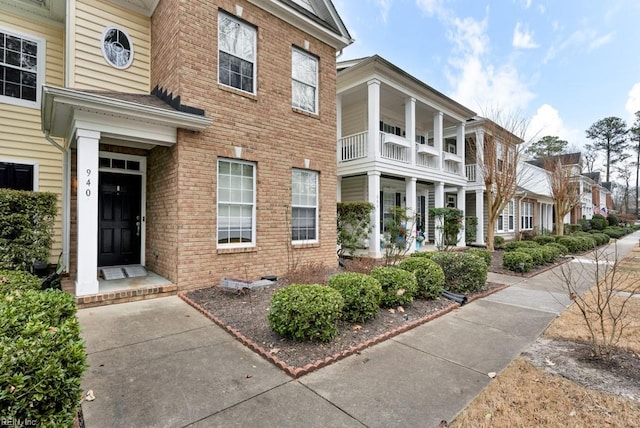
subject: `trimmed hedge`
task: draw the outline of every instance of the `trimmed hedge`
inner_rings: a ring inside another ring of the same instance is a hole
[[[607,219],[603,216],[599,214],[595,214],[590,220],[591,229],[593,229],[601,231],[608,227],[609,225]]]
[[[417,291],[416,296],[420,298],[429,299],[434,299],[439,297],[443,290],[445,281],[445,277],[441,267],[437,263],[427,258],[421,257],[415,258],[404,259],[398,266],[398,268],[411,272],[415,275],[417,284]]]
[[[611,238],[615,239],[619,239],[623,237],[626,233],[624,229],[621,227],[618,226],[614,227],[609,227],[605,228],[602,232],[606,234]]]
[[[15,290],[25,291],[28,290],[40,290],[41,279],[36,276],[24,271],[6,270],[0,270],[0,295],[7,294]]]
[[[579,240],[575,237],[571,236],[562,236],[557,239],[557,242],[567,248],[567,253],[576,253],[581,251],[581,244]]]
[[[517,249],[516,251],[508,252],[504,253],[503,258],[503,267],[512,271],[524,273],[529,272],[533,267],[533,260],[530,254],[521,251]]]
[[[268,321],[272,329],[281,336],[303,341],[307,340],[330,341],[337,332],[337,322],[341,318],[344,301],[339,291],[333,288],[317,284],[294,284],[275,291],[271,300]]]
[[[410,254],[410,257],[420,258],[424,258],[431,259],[434,253],[436,252],[428,251],[418,251],[420,252],[415,252]]]
[[[0,296],[0,318],[3,322],[0,331],[0,406],[2,417],[9,420],[36,421],[39,426],[73,426],[74,420],[81,397],[81,379],[86,366],[86,357],[76,314],[75,300],[73,296],[58,290],[41,291],[30,289],[31,285],[27,276],[27,283],[16,287],[11,291],[4,287]]]
[[[492,256],[491,251],[485,249],[473,248],[475,249],[470,249],[465,252],[468,254],[472,254],[477,256],[483,259],[487,265],[488,266],[490,266],[492,258]]]
[[[54,220],[57,212],[55,194],[46,192],[33,192],[4,189],[0,189],[0,269],[23,270],[29,270],[36,259],[47,263],[52,242]]]
[[[539,244],[540,245],[545,245],[547,244],[556,242],[556,240],[555,236],[547,235],[540,235],[533,238],[533,241]]]
[[[383,291],[381,302],[381,306],[386,308],[400,306],[407,306],[411,304],[417,292],[418,287],[415,275],[405,270],[393,267],[383,267],[374,268],[371,272],[372,277],[379,281]]]
[[[494,249],[502,249],[504,245],[505,241],[503,237],[501,236],[494,236]]]
[[[560,249],[555,246],[549,245],[544,245],[539,248],[543,257],[545,263],[554,263],[556,260],[560,255]]]
[[[537,247],[526,247],[515,250],[521,252],[531,255],[532,261],[534,267],[543,265],[545,262],[545,257],[543,252],[539,246]]]
[[[596,241],[596,245],[600,246],[608,244],[610,242],[610,238],[607,234],[598,232],[592,232],[591,237]]]
[[[488,268],[485,262],[485,260],[476,255],[462,252],[436,252],[431,259],[441,266],[445,276],[445,288],[452,292],[466,294],[478,291],[486,284]]]
[[[554,243],[545,244],[545,246],[557,248],[559,251],[561,256],[562,254],[563,256],[569,254],[569,249],[564,245],[557,242],[552,242]]]
[[[342,313],[345,320],[353,322],[363,322],[374,317],[378,312],[382,295],[382,289],[380,283],[374,278],[366,274],[351,272],[334,274],[329,280],[328,285],[340,292],[344,301],[344,305]]]
[[[534,241],[512,241],[507,243],[504,247],[505,251],[514,251],[523,248],[528,248],[539,247],[538,243]]]

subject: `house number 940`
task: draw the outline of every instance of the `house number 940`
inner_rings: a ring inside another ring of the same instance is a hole
[[[91,169],[87,169],[86,172],[87,177],[86,184],[85,182],[87,189],[86,187],[85,193],[87,197],[90,197],[91,195],[90,184],[91,186]]]

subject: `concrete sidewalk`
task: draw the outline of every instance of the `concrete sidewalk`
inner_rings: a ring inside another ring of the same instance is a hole
[[[553,270],[529,279],[490,274],[490,280],[510,284],[508,288],[327,367],[295,380],[249,350],[178,298],[174,297],[81,310],[79,316],[87,346],[89,367],[82,388],[94,390],[96,400],[82,404],[86,427],[230,427],[316,427],[365,426],[374,427],[413,426],[436,427],[441,420],[451,421],[491,380],[487,373],[501,371],[539,336],[547,326],[570,302],[557,283]],[[620,258],[637,244],[640,231],[617,242]],[[581,269],[592,269],[594,265],[585,263]]]

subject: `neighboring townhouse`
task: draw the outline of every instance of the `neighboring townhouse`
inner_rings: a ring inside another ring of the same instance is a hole
[[[430,87],[379,56],[365,58],[338,63],[337,105],[338,109],[337,143],[338,167],[338,201],[368,201],[374,205],[372,231],[367,251],[371,257],[381,257],[381,241],[384,231],[384,219],[390,216],[390,207],[403,207],[417,215],[415,227],[420,229],[430,241],[434,239],[434,222],[429,216],[429,208],[451,206],[459,207],[464,211],[468,180],[465,174],[465,128],[467,120],[475,116],[474,112]],[[464,234],[462,234],[458,245],[464,245]],[[410,251],[416,250],[414,241]]]
[[[519,219],[518,227],[519,237],[522,237],[524,233],[549,234],[553,232],[554,218],[554,206],[548,173],[545,169],[527,162],[521,161],[518,166],[519,170],[518,183],[518,191],[515,198],[519,203]]]
[[[604,216],[608,215],[612,207],[611,198],[610,183],[601,182],[601,173],[599,171],[582,174],[593,181],[592,192],[592,196],[593,214],[599,214]]]
[[[76,296],[96,295],[114,289],[98,273],[135,276],[142,266],[162,281],[151,284],[141,281],[132,296],[139,296],[165,283],[182,290],[214,285],[224,276],[252,280],[265,275],[281,275],[296,262],[335,262],[336,186],[336,54],[353,41],[330,0],[247,0],[202,2],[110,0],[33,1],[1,2],[18,16],[24,28],[10,30],[42,47],[38,52],[49,67],[38,79],[35,100],[31,100],[33,131],[30,152],[41,146],[52,155],[51,189],[61,195],[61,241]],[[3,9],[3,22],[18,22]],[[44,161],[40,161],[40,190],[44,179]],[[23,140],[17,139],[4,145],[19,147]]]

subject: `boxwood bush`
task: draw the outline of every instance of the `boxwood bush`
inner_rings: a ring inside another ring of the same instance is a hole
[[[599,214],[595,214],[590,221],[591,227],[591,229],[598,230],[603,230],[610,225],[607,220],[604,216],[603,216]]]
[[[501,236],[494,236],[494,249],[502,249],[504,245],[505,241],[503,237]]]
[[[17,290],[25,291],[26,290],[40,290],[40,285],[42,280],[36,276],[24,271],[4,270],[0,270],[0,295],[7,294],[12,291]]]
[[[573,237],[578,240],[580,250],[579,251],[583,252],[588,251],[593,249],[597,246],[597,242],[590,233],[582,233],[574,236]]]
[[[619,239],[623,237],[625,234],[625,230],[621,227],[606,227],[602,232],[606,234],[611,238],[615,239]]]
[[[534,241],[512,241],[507,243],[504,247],[505,251],[514,251],[522,248],[526,248],[539,247],[538,243]]]
[[[483,259],[487,265],[488,266],[490,266],[492,258],[492,255],[490,251],[485,249],[474,248],[466,251],[467,254],[472,254],[477,256]]]
[[[524,273],[529,272],[533,267],[533,261],[531,255],[521,251],[517,250],[518,251],[506,252],[503,257],[503,267],[512,271]]]
[[[339,291],[333,288],[317,284],[293,284],[276,291],[271,299],[268,320],[269,324],[274,331],[284,337],[302,341],[306,340],[329,341],[337,334],[337,322],[341,318],[344,301]]]
[[[434,252],[430,251],[418,251],[420,252],[415,252],[410,254],[410,257],[422,258],[426,258],[430,259],[433,256]]]
[[[545,263],[554,263],[556,260],[560,255],[560,249],[555,246],[549,245],[548,244],[540,247],[539,250],[542,253],[543,257]]]
[[[443,290],[445,277],[441,267],[436,263],[428,258],[418,257],[410,258],[402,261],[398,266],[401,269],[411,272],[415,275],[417,284],[417,291],[416,296],[420,298],[429,299],[434,299],[439,297]]]
[[[581,243],[576,237],[570,236],[562,236],[557,239],[557,243],[561,244],[567,248],[568,253],[577,253],[581,251]]]
[[[526,248],[528,247],[518,249],[517,251],[525,253],[531,255],[532,261],[534,267],[543,265],[545,263],[545,259],[544,254],[540,246],[536,247],[532,247]]]
[[[478,291],[486,284],[488,268],[484,260],[476,255],[462,252],[436,252],[431,259],[441,266],[445,276],[445,288],[452,292],[466,294]]]
[[[599,232],[592,232],[591,237],[595,240],[597,245],[599,246],[608,244],[610,240],[610,238],[607,234]]]
[[[548,235],[540,235],[533,238],[533,241],[539,244],[540,245],[545,245],[547,244],[556,242],[556,238],[554,236]]]
[[[348,321],[355,322],[363,322],[374,317],[378,312],[382,295],[382,289],[380,283],[374,278],[369,275],[353,272],[346,272],[333,275],[329,280],[328,285],[340,292],[344,301],[343,314],[343,318]]]
[[[378,280],[382,288],[383,292],[381,303],[381,307],[386,307],[407,306],[411,304],[417,292],[418,285],[414,274],[405,270],[394,267],[383,267],[374,268],[371,272],[371,276]]]
[[[545,244],[545,246],[554,247],[558,249],[560,253],[560,255],[567,255],[569,252],[568,248],[564,245],[557,242],[552,242],[554,243]]]
[[[81,378],[86,366],[86,357],[77,318],[74,297],[59,290],[41,291],[30,289],[30,284],[10,290],[4,288],[0,294],[0,350],[0,406],[2,417],[9,420],[36,421],[39,426],[73,426],[81,395]]]

